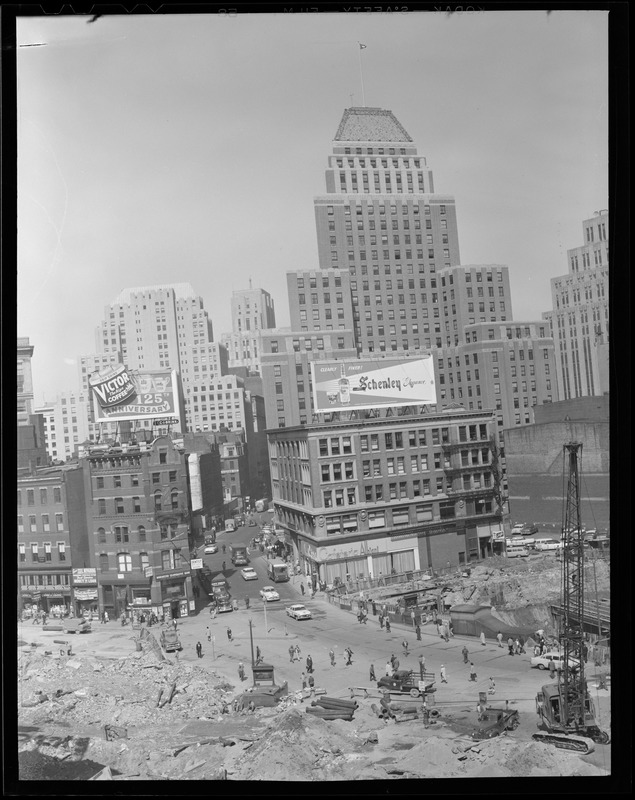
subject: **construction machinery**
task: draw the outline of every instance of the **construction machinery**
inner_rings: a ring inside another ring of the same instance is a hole
[[[609,734],[601,730],[596,720],[594,704],[588,690],[585,673],[583,617],[584,619],[584,537],[580,517],[580,459],[582,444],[577,441],[564,444],[564,465],[567,483],[562,536],[562,590],[563,612],[561,632],[559,636],[563,652],[562,668],[555,683],[543,686],[536,698],[536,708],[542,730],[532,736],[534,740],[552,744],[561,748],[588,754],[595,749],[594,743],[607,744],[610,740]]]

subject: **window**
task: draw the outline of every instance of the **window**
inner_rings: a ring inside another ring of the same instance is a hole
[[[157,490],[154,494],[154,503],[155,511],[161,511],[162,509],[162,497],[161,492]]]
[[[40,488],[40,504],[42,505],[46,505],[47,503],[47,489],[45,488]]]
[[[109,570],[109,558],[108,554],[103,553],[99,555],[99,569],[101,572]]]
[[[140,570],[144,571],[150,566],[149,555],[145,552],[139,552],[140,564]]]
[[[35,504],[34,497],[34,489],[28,489],[27,492],[27,505],[32,506]]]
[[[64,530],[64,519],[63,514],[59,513],[58,512],[55,516],[56,522],[56,531],[60,531]]]
[[[132,571],[132,556],[128,553],[118,553],[117,556],[117,566],[118,572],[128,572]]]
[[[114,476],[113,477],[113,484],[115,488],[121,488],[122,484],[120,475],[116,475]]]
[[[178,490],[174,489],[171,493],[171,506],[172,510],[177,510],[179,507],[179,494]]]
[[[140,543],[146,541],[146,530],[144,526],[140,525],[137,530]]]

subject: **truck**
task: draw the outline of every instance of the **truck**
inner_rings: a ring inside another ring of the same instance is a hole
[[[267,574],[269,579],[275,582],[280,582],[289,581],[288,565],[282,562],[270,561],[267,565]]]
[[[225,531],[228,532],[234,532],[236,529],[236,523],[234,519],[233,518],[229,518],[225,520]]]
[[[234,545],[230,545],[231,561],[234,566],[246,566],[249,562],[247,546],[243,545]]]
[[[260,499],[255,501],[255,511],[258,512],[264,512],[266,509],[266,500],[264,499]]]
[[[430,672],[424,672],[422,680],[419,672],[415,672],[411,670],[396,670],[392,676],[384,676],[380,678],[377,684],[379,689],[393,693],[409,694],[413,697],[418,697],[422,695],[435,692],[434,684],[435,680],[435,674]]]
[[[183,648],[177,631],[171,628],[162,630],[160,637],[160,642],[161,646],[166,652],[181,651]]]
[[[228,584],[224,578],[215,578],[211,584],[211,591],[210,595],[215,604],[217,612],[221,613],[233,611],[233,608],[231,598],[228,588]]]

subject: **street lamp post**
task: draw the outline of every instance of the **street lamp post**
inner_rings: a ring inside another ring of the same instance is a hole
[[[254,652],[253,641],[252,626],[253,624],[251,616],[249,619],[250,645],[251,645],[251,655],[252,671],[255,666]]]

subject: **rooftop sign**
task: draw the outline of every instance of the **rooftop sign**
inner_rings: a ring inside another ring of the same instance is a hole
[[[328,412],[358,409],[373,409],[383,406],[397,407],[410,405],[433,404],[437,403],[433,360],[431,354],[415,359],[364,359],[311,362],[314,408],[315,412]]]

